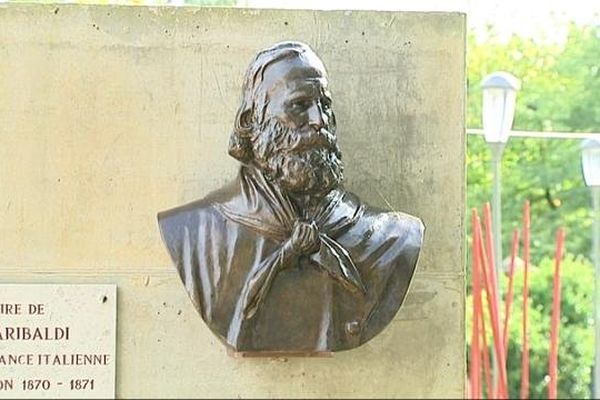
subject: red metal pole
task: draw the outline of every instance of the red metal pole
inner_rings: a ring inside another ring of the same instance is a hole
[[[481,354],[483,360],[484,374],[486,385],[487,398],[492,399],[496,397],[497,388],[494,387],[494,382],[492,378],[491,370],[491,366],[489,353],[489,349],[487,341],[487,332],[485,323],[485,319],[483,313],[479,316],[478,320],[480,324],[480,331],[482,343]]]
[[[472,333],[471,341],[470,378],[470,392],[471,398],[477,399],[482,398],[481,383],[481,367],[480,363],[481,357],[480,344],[480,324],[479,319],[482,317],[481,312],[481,281],[479,275],[479,268],[478,264],[480,259],[479,248],[477,241],[479,239],[473,234],[472,241],[472,290],[473,310]],[[473,208],[472,213],[472,232],[475,228],[476,218],[476,212]]]
[[[481,260],[481,270],[485,285],[488,306],[492,327],[494,343],[494,348],[499,374],[499,379],[497,391],[498,397],[507,397],[507,382],[504,355],[502,348],[502,339],[500,335],[498,307],[498,303],[494,295],[493,286],[491,279],[490,269],[495,267],[488,265],[485,249],[483,245],[481,226],[478,217],[474,234],[478,235],[478,240],[482,255]]]
[[[492,226],[491,207],[488,201],[484,206],[484,226],[486,241],[485,250],[488,256],[487,261],[489,268],[491,278],[493,299],[497,302],[497,305],[500,304],[499,295],[498,278],[496,268],[496,264],[494,246],[494,235]]]
[[[524,255],[524,273],[523,296],[522,343],[521,377],[521,382],[520,399],[527,399],[529,395],[529,354],[528,331],[528,276],[530,252],[530,206],[529,201],[526,201],[524,206],[523,223]]]
[[[488,256],[487,261],[491,278],[492,288],[492,297],[496,305],[498,320],[498,324],[500,324],[501,317],[500,313],[501,305],[501,298],[499,276],[500,270],[495,263],[498,261],[500,265],[503,260],[496,260],[496,257],[494,243],[495,240],[492,222],[491,207],[489,202],[484,203],[484,228],[486,241],[485,244],[485,250]],[[500,360],[495,351],[494,354],[494,358],[498,369],[502,368],[506,370],[506,366],[500,364]],[[501,337],[502,350],[504,356],[505,358],[504,341]],[[498,390],[501,386],[497,381]],[[498,325],[498,332],[502,328]],[[505,388],[508,387],[506,382]],[[499,391],[498,394],[500,396]]]
[[[555,265],[553,287],[553,300],[551,326],[551,338],[549,360],[549,371],[550,381],[548,387],[548,399],[557,399],[558,360],[558,348],[559,336],[560,314],[561,282],[560,284],[560,262],[562,258],[563,249],[565,237],[565,230],[562,228],[557,231],[556,241]]]

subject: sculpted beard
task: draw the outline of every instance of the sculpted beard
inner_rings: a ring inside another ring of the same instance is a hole
[[[268,179],[277,184],[285,191],[301,194],[315,194],[324,195],[341,183],[343,179],[343,166],[341,160],[341,154],[334,133],[324,129],[318,132],[311,129],[310,133],[296,131],[283,125],[274,118],[269,118],[260,125],[259,131],[254,140],[254,149],[255,161]]]

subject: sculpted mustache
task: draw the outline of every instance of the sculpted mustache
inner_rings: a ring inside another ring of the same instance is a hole
[[[313,131],[309,134],[300,134],[295,136],[293,140],[289,143],[289,146],[285,146],[284,153],[301,153],[312,150],[324,149],[332,151],[337,151],[337,143],[334,135],[325,129],[321,129],[320,131]]]

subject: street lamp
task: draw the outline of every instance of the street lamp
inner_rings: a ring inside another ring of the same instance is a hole
[[[519,79],[506,72],[496,71],[486,76],[481,83],[483,94],[482,114],[484,137],[492,152],[493,178],[492,207],[492,226],[494,234],[494,244],[497,296],[498,310],[500,310],[501,296],[500,278],[502,265],[501,206],[501,158],[512,127],[514,117],[516,101],[516,93],[520,87]],[[494,382],[498,382],[497,361],[494,354],[493,372]]]
[[[521,88],[519,80],[510,73],[498,71],[485,76],[481,84],[483,95],[483,103],[482,110],[484,138],[490,147],[492,154],[493,173],[494,173],[492,200],[494,242],[494,249],[496,265],[497,287],[500,293],[500,277],[502,262],[501,210],[501,158],[510,133],[514,117],[517,91]],[[498,300],[501,294],[498,293]]]
[[[592,256],[594,267],[594,294],[593,298],[594,308],[594,319],[595,341],[593,384],[593,398],[600,398],[600,292],[600,190],[600,139],[587,139],[582,142],[581,148],[582,150],[582,168],[585,184],[591,189],[592,197],[593,214],[592,249]]]

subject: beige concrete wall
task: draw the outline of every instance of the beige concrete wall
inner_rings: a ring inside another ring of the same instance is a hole
[[[117,389],[118,397],[417,397],[462,396],[464,384],[464,87],[464,15],[437,13],[330,12],[175,8],[0,5],[0,282],[115,282],[119,289]],[[162,245],[155,220],[156,212],[202,196],[232,178],[237,164],[226,156],[226,146],[237,104],[242,73],[256,51],[283,38],[306,41],[320,54],[329,70],[341,146],[347,166],[347,187],[369,202],[422,216],[428,230],[417,273],[403,308],[384,332],[363,347],[323,359],[232,359],[196,315]]]

